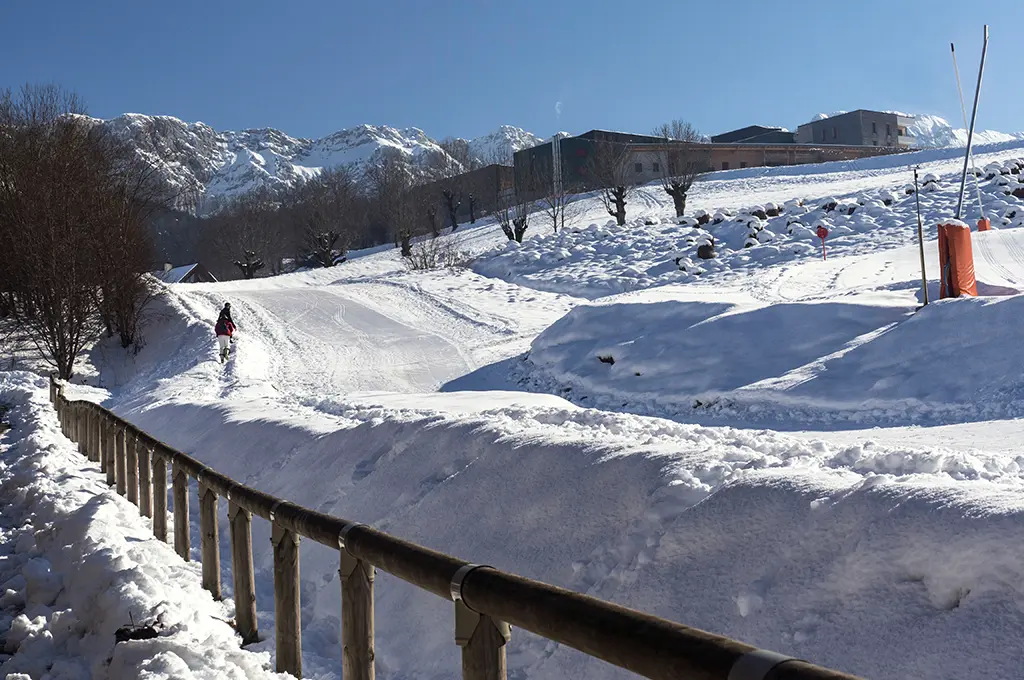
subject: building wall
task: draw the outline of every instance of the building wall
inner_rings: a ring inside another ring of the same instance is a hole
[[[421,186],[416,189],[424,201],[436,202],[441,212],[439,219],[447,220],[447,216],[443,212],[442,190],[452,186],[461,196],[461,203],[457,211],[458,219],[468,218],[470,214],[470,205],[469,196],[473,195],[475,212],[477,217],[490,212],[496,208],[499,196],[514,186],[514,169],[510,166],[493,164],[457,176],[450,179],[433,182]]]
[[[905,134],[905,125],[909,120],[900,118],[893,114],[864,110],[859,110],[818,121],[815,121],[799,126],[797,133],[797,142],[801,144],[831,144],[891,147],[908,146],[906,140],[900,140]]]

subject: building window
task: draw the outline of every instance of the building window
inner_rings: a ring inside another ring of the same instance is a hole
[[[877,124],[876,122],[872,122],[872,132],[873,134],[877,134]]]
[[[832,131],[833,133],[832,137],[834,140],[837,139],[838,135],[838,130],[837,126],[833,126]]]
[[[658,162],[653,162],[652,165],[652,171],[656,173],[660,171],[660,166]]]
[[[873,146],[878,146],[878,141],[876,140],[873,141]]]
[[[635,164],[635,172],[639,174],[643,172],[643,164],[639,162]]]
[[[747,167],[747,163],[745,161],[741,161],[740,166],[741,168],[745,168]]]
[[[891,128],[890,124],[886,124],[886,134],[887,136],[891,136]]]
[[[729,170],[729,162],[722,162],[722,170]]]
[[[826,130],[823,128],[821,131],[821,140],[822,142],[826,141]]]

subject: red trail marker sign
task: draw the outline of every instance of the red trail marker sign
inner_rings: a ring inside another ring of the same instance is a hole
[[[823,260],[827,259],[825,247],[825,240],[828,236],[829,232],[827,228],[823,226],[818,226],[816,230],[816,235],[821,239],[822,245]]]

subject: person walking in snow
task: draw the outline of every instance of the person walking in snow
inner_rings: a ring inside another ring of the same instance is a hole
[[[231,317],[230,303],[225,303],[224,307],[221,311],[217,322],[215,326],[215,332],[217,337],[220,357],[222,363],[228,359],[230,351],[230,346],[233,341],[233,334],[235,330],[235,326]]]

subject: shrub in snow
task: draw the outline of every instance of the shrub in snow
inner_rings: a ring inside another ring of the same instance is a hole
[[[802,225],[802,221],[801,216],[792,215],[792,216],[787,217],[787,226],[794,225],[794,224],[798,225]]]
[[[907,184],[904,188],[904,193],[907,195],[912,195],[916,192],[915,187],[913,184]]]
[[[719,224],[725,221],[727,217],[724,213],[720,212],[716,212],[712,219],[713,224]]]
[[[797,223],[789,227],[789,233],[793,239],[800,240],[809,240],[816,237],[812,230],[801,224]]]
[[[831,197],[826,199],[820,206],[821,209],[827,212],[830,212],[836,209],[838,203],[836,199]]]
[[[894,204],[898,198],[890,191],[886,191],[881,194],[881,200],[884,206],[890,206]]]
[[[841,211],[847,215],[853,215],[860,206],[856,204],[852,204],[850,205],[844,205]]]
[[[643,226],[653,226],[659,224],[659,219],[652,217],[647,217],[643,219]]]
[[[1018,182],[1009,175],[1000,175],[995,181],[998,186],[1009,186]]]
[[[745,249],[751,248],[760,244],[756,236],[751,235],[746,238],[743,247]]]
[[[779,207],[775,203],[769,202],[765,204],[764,209],[768,217],[776,217],[780,215],[781,211]]]
[[[697,254],[700,259],[705,260],[713,259],[716,257],[716,253],[713,240],[712,241],[704,243],[698,246]]]
[[[711,215],[707,212],[703,210],[699,210],[694,213],[694,217],[695,217],[699,225],[704,225],[708,224],[711,220]]]
[[[678,223],[679,225],[692,228],[698,226],[698,221],[693,218],[681,217],[683,218],[679,218]]]
[[[922,180],[922,185],[927,186],[931,184],[938,184],[939,180],[937,176],[931,173],[927,173]]]
[[[984,169],[985,178],[990,180],[1003,173],[1000,165],[996,163],[991,163],[986,165]]]
[[[1018,216],[1021,212],[1018,208],[1014,207],[1010,207],[1005,210],[1002,214],[1002,218],[1013,221],[1012,220]]]
[[[761,244],[770,242],[776,238],[776,234],[770,230],[765,228],[757,232],[756,237]]]
[[[768,216],[765,209],[760,206],[755,206],[749,213],[750,215],[755,216],[762,220],[767,220]]]

